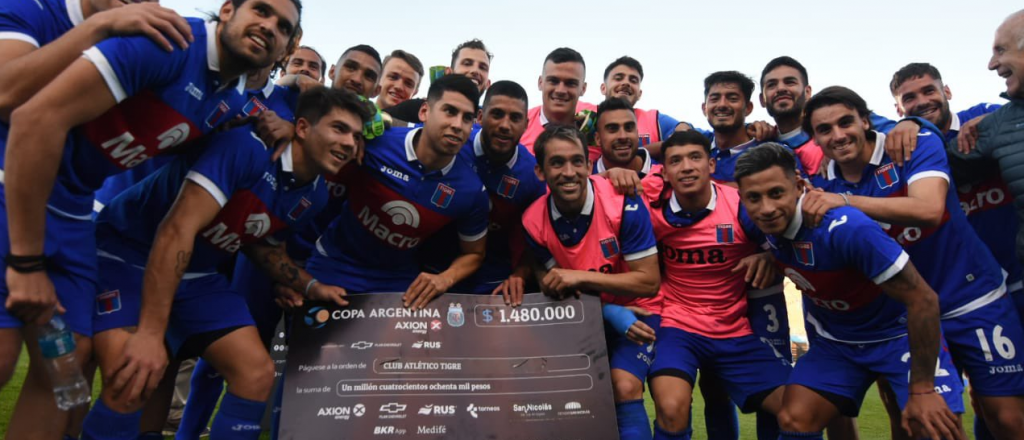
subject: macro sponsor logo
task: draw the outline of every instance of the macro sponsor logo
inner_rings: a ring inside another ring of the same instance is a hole
[[[376,214],[370,212],[369,207],[364,206],[360,211],[357,216],[363,226],[377,238],[400,249],[409,249],[418,245],[421,240],[416,237],[410,237],[393,230],[383,223]],[[405,201],[397,200],[384,204],[381,208],[385,215],[389,216],[392,224],[397,227],[406,226],[413,228],[418,228],[420,221],[419,213],[413,205]]]

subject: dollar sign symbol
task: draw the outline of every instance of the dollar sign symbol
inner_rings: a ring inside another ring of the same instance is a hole
[[[494,320],[493,319],[492,315],[493,311],[489,309],[486,309],[482,312],[483,316],[483,320],[485,323],[489,323]]]

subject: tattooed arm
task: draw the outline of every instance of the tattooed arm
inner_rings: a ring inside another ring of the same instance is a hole
[[[207,190],[189,180],[182,187],[175,202],[157,229],[144,274],[140,315],[137,331],[131,335],[125,344],[122,355],[111,372],[105,372],[104,383],[111,384],[115,397],[128,392],[128,402],[136,402],[140,397],[145,398],[157,387],[167,363],[167,354],[164,348],[164,337],[171,309],[178,286],[189,265],[196,236],[204,226],[210,223],[221,210],[221,206]]]
[[[886,294],[903,303],[907,309],[907,325],[910,354],[910,375],[909,398],[904,410],[902,423],[904,430],[916,438],[922,437],[937,438],[962,438],[960,421],[948,408],[943,398],[934,391],[934,380],[941,343],[939,304],[937,295],[921,276],[912,263],[908,261],[903,269],[880,286]]]
[[[349,305],[344,298],[347,293],[343,288],[320,283],[301,267],[297,266],[287,253],[285,244],[274,245],[265,241],[260,243],[250,244],[243,248],[243,252],[253,261],[275,282],[296,292],[302,293],[305,298],[317,301],[330,301],[342,306]]]

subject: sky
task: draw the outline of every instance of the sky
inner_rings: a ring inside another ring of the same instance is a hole
[[[840,84],[858,92],[876,113],[895,119],[896,113],[888,85],[894,72],[911,61],[935,64],[952,93],[951,109],[955,111],[983,102],[1004,102],[998,95],[1005,90],[1005,82],[987,68],[995,30],[1006,16],[1022,7],[1013,1],[847,1],[843,2],[734,0],[730,1],[537,1],[378,0],[364,3],[332,0],[304,0],[302,44],[314,46],[332,65],[347,47],[368,43],[384,55],[396,48],[416,54],[426,66],[450,64],[451,52],[460,42],[479,37],[493,54],[491,80],[515,80],[529,92],[530,107],[541,104],[537,83],[546,54],[558,47],[572,47],[582,54],[587,64],[587,90],[581,100],[599,104],[604,67],[622,54],[637,58],[644,67],[643,95],[637,107],[657,110],[700,127],[709,127],[701,111],[704,77],[717,70],[739,70],[758,82],[763,65],[776,56],[790,55],[806,66],[813,91]],[[200,16],[202,12],[216,11],[222,3],[217,0],[162,0],[163,4],[186,16]],[[771,120],[756,100],[760,86],[755,89],[754,111],[747,120]],[[418,95],[425,96],[430,80],[424,80]]]

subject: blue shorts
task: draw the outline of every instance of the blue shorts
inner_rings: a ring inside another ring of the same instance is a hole
[[[1013,299],[1007,294],[999,299],[978,309],[954,318],[942,319],[941,325],[956,365],[969,377],[972,389],[980,396],[1024,396],[1024,331]]]
[[[208,275],[195,278],[182,280],[176,293],[170,314],[166,336],[166,340],[172,353],[176,355],[189,338],[211,332],[254,325],[244,297],[232,289],[226,277],[219,275]],[[121,261],[104,257],[100,260],[100,293],[96,295],[93,329],[96,333],[115,328],[132,327],[138,325],[141,304],[143,269]]]
[[[748,318],[754,334],[773,347],[783,358],[792,363],[792,351],[790,343],[790,328],[788,320],[788,310],[785,296],[779,284],[777,293],[772,293],[762,296],[750,291],[748,298]],[[766,291],[774,289],[770,286]]]
[[[86,337],[92,337],[92,298],[96,295],[97,265],[95,231],[95,224],[88,220],[78,220],[56,215],[47,210],[45,221],[46,227],[44,246],[44,253],[48,259],[47,273],[53,285],[59,301],[66,311],[62,318],[72,331]],[[5,258],[10,250],[6,203],[0,192],[0,263],[6,273]],[[19,328],[23,326],[22,321],[7,312],[5,305],[8,293],[5,277],[0,277],[0,328]]]
[[[274,301],[274,282],[258,267],[248,259],[245,255],[239,254],[237,258],[231,284],[232,289],[246,297],[249,310],[262,340],[269,344],[277,325],[281,318],[283,311]]]
[[[763,399],[775,389],[786,384],[792,369],[789,362],[778,355],[756,335],[719,339],[710,338],[673,327],[663,327],[658,330],[655,350],[658,355],[651,368],[651,377],[664,375],[682,378],[693,385],[699,369],[713,374],[721,380],[731,399],[746,413],[758,409]]]
[[[817,392],[836,405],[841,414],[850,417],[857,416],[866,391],[880,376],[886,378],[894,390],[900,409],[904,408],[908,400],[910,367],[909,360],[909,340],[907,336],[881,342],[866,344],[852,344],[837,342],[813,335],[809,343],[809,351],[796,362],[789,383],[804,386]],[[944,347],[939,352],[939,362],[934,381],[935,391],[943,397],[953,413],[964,413],[963,397],[963,386],[953,365],[948,350]]]
[[[610,368],[627,371],[639,379],[641,383],[645,382],[651,365],[655,357],[654,344],[639,345],[628,339],[624,334],[619,334],[606,325],[605,330],[606,341],[608,347]],[[645,317],[637,317],[643,322],[656,331],[660,328],[661,316],[655,314]]]

